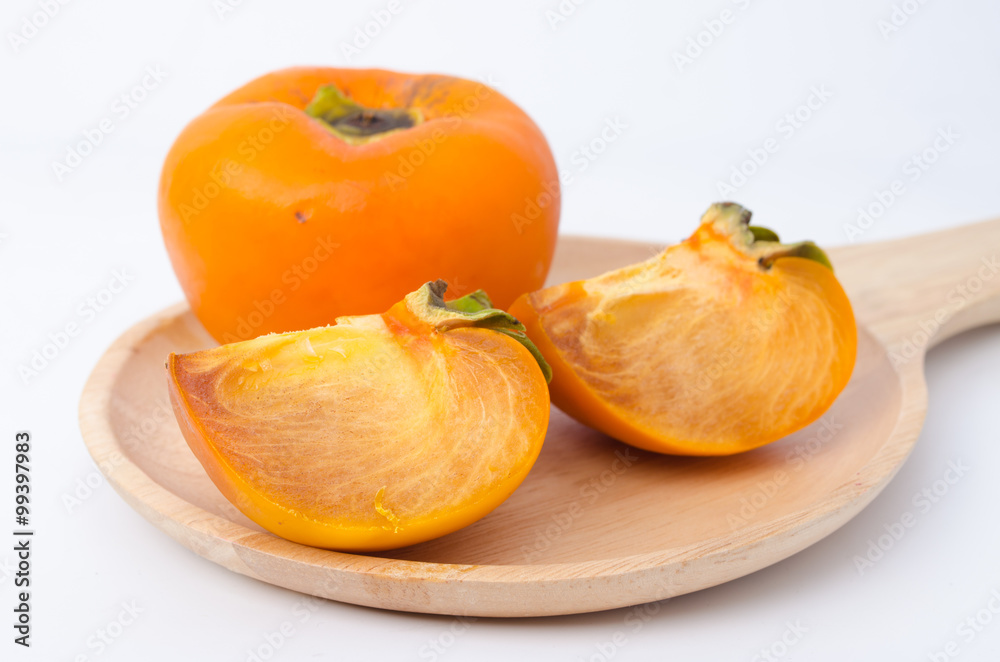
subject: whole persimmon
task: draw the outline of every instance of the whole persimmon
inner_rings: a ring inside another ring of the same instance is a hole
[[[646,450],[677,455],[727,455],[756,448],[792,433],[821,417],[848,383],[856,358],[857,331],[852,308],[825,253],[810,241],[783,245],[772,230],[749,225],[751,213],[735,203],[712,205],[693,235],[648,260],[586,280],[562,284],[524,295],[510,308],[549,363],[553,373],[550,389],[553,403],[574,418],[617,439]]]
[[[543,285],[554,252],[560,211],[558,171],[545,138],[531,118],[510,100],[486,84],[440,75],[412,75],[380,70],[293,68],[266,74],[223,98],[184,128],[165,159],[159,189],[159,217],[169,257],[195,315],[219,342],[233,342],[267,333],[301,330],[331,323],[338,316],[380,312],[426,281],[442,278],[451,283],[454,297],[481,288],[491,292],[498,307],[507,307],[519,295]]]

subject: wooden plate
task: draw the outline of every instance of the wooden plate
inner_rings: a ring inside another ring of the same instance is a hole
[[[225,501],[188,448],[174,420],[167,396],[163,364],[168,353],[201,349],[214,344],[184,305],[174,306],[130,329],[107,350],[87,383],[80,404],[81,431],[91,455],[119,494],[146,519],[198,554],[230,570],[297,591],[341,601],[390,609],[474,616],[531,616],[595,611],[648,602],[716,585],[780,561],[835,531],[874,498],[894,474],[917,438],[927,404],[922,375],[923,352],[930,344],[972,325],[1000,319],[1000,276],[988,281],[933,334],[920,335],[920,324],[946,305],[949,288],[975,274],[989,245],[1000,251],[1000,220],[929,236],[833,251],[832,256],[862,324],[857,367],[848,388],[819,422],[768,447],[729,458],[676,458],[637,451],[578,424],[555,409],[541,457],[522,486],[501,507],[476,524],[438,540],[392,552],[359,556],[301,546],[264,532]],[[639,243],[563,237],[549,281],[558,282],[588,276],[650,256],[653,246]]]

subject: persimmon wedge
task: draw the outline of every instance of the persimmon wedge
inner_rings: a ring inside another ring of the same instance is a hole
[[[626,443],[655,452],[685,455],[725,455],[753,449],[781,438],[813,422],[826,411],[849,380],[855,362],[857,334],[852,308],[825,254],[811,242],[781,244],[773,231],[749,225],[751,213],[733,202],[712,205],[691,237],[642,262],[590,279],[545,288],[519,298],[509,311],[522,322],[554,372],[550,388],[553,403],[574,418]]]
[[[384,314],[339,318],[334,326],[267,336],[188,354],[170,355],[167,364],[171,402],[187,442],[216,485],[231,502],[260,526],[289,540],[313,546],[352,551],[386,550],[442,536],[480,519],[504,501],[525,478],[543,445],[549,414],[546,365],[515,319],[492,306],[482,291],[444,303],[445,282],[436,281],[411,294]]]

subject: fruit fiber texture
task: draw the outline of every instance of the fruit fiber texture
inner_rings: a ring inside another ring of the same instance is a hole
[[[268,332],[294,331],[330,324],[337,316],[379,313],[428,280],[447,279],[454,297],[484,288],[503,309],[521,294],[543,286],[555,247],[560,207],[558,172],[548,144],[536,124],[513,102],[485,84],[441,75],[412,75],[379,70],[292,68],[262,76],[222,99],[183,128],[165,160],[159,185],[159,218],[171,262],[194,313],[218,342],[246,340]]]
[[[333,326],[267,336],[193,353],[169,356],[167,368],[171,401],[186,440],[218,488],[238,508],[265,529],[290,540],[314,546],[353,551],[382,550],[409,545],[443,535],[478,520],[504,501],[526,476],[542,447],[550,411],[545,370],[516,320],[491,307],[481,292],[445,305],[443,284],[429,283],[384,314],[342,318]]]
[[[587,280],[561,284],[522,296],[511,308],[552,368],[551,396],[554,404],[581,422],[635,446],[656,452],[686,455],[724,455],[752,449],[784,437],[816,420],[828,409],[849,380],[855,362],[857,333],[851,306],[824,253],[810,242],[783,245],[771,230],[749,226],[750,213],[737,204],[713,204],[692,237],[645,261]]]

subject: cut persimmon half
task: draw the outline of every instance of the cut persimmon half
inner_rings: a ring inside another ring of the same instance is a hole
[[[642,262],[590,279],[549,287],[520,297],[509,310],[523,324],[553,370],[550,393],[555,405],[581,422],[629,444],[655,452],[685,455],[725,455],[752,449],[784,437],[816,420],[828,409],[849,380],[855,362],[857,333],[851,306],[824,252],[812,243],[781,244],[772,230],[750,226],[750,211],[730,202],[712,205],[691,237]]]
[[[384,314],[338,318],[335,325],[298,332],[268,335],[189,354],[170,354],[167,364],[171,400],[184,437],[214,483],[235,506],[266,530],[297,543],[348,551],[372,551],[402,547],[447,534],[480,519],[502,503],[523,481],[541,450],[549,417],[548,368],[515,318],[493,307],[482,291],[444,303],[445,282],[436,281],[411,294]]]

